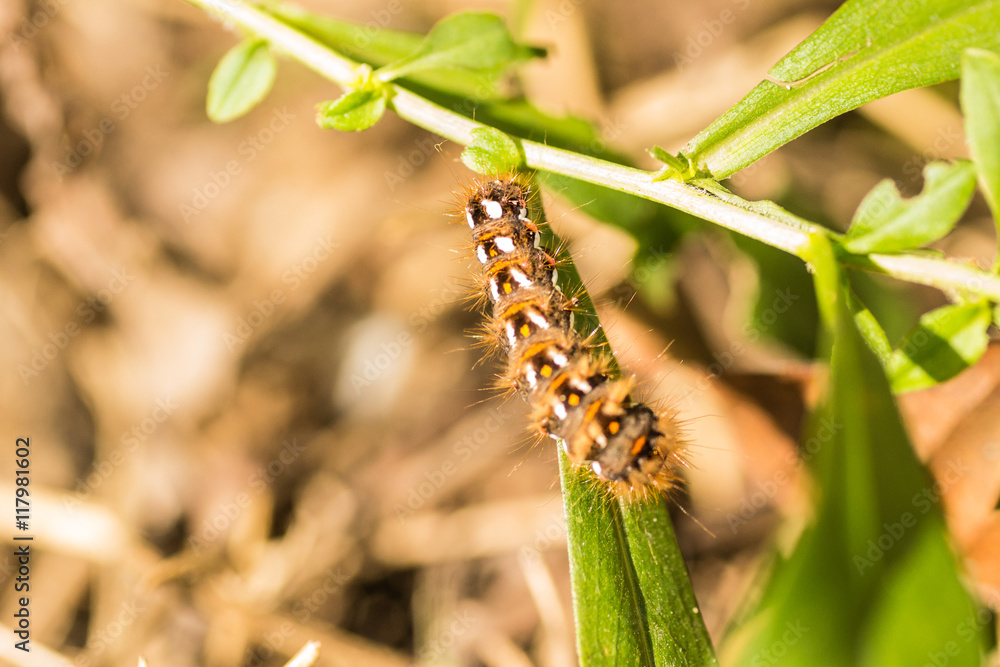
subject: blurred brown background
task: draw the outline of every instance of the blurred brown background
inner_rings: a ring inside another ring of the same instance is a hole
[[[322,642],[320,665],[575,665],[565,542],[554,449],[526,434],[525,408],[489,389],[496,372],[467,334],[481,321],[467,299],[474,281],[462,225],[449,224],[454,191],[471,176],[456,159],[460,149],[390,116],[360,135],[319,131],[313,105],[341,92],[296,63],[282,61],[274,91],[252,114],[222,127],[205,120],[204,99],[209,73],[236,36],[182,0],[4,0],[0,10],[0,280],[2,341],[0,495],[13,497],[14,438],[30,435],[32,451],[32,655],[13,652],[5,634],[1,656],[22,665],[173,665],[281,665],[310,639]],[[780,517],[779,543],[788,545],[805,517],[806,491],[793,443],[813,387],[807,356],[766,336],[768,303],[791,294],[778,328],[811,327],[808,278],[771,285],[730,238],[710,231],[633,263],[634,241],[583,216],[554,193],[545,195],[549,218],[570,245],[625,367],[638,375],[649,396],[676,404],[689,421],[695,465],[685,508],[701,525],[678,512],[680,534],[708,626],[717,640],[745,599]],[[551,113],[575,113],[601,124],[603,141],[651,167],[643,149],[655,143],[674,151],[738,99],[838,4],[834,2],[722,0],[700,3],[531,2],[313,1],[306,8],[378,27],[424,32],[444,14],[467,7],[503,12],[524,40],[551,47],[550,61],[526,67],[521,84],[529,97]],[[887,174],[913,193],[923,161],[965,152],[953,90],[898,95],[821,128],[733,179],[733,187],[748,197],[777,199],[816,219],[843,227],[866,190]],[[921,436],[926,457],[945,442],[959,417],[994,399],[999,360],[992,354],[968,387],[928,402],[954,409]],[[975,257],[990,251],[990,227],[980,202],[966,230],[942,244],[949,253]],[[0,619],[15,609],[12,556],[0,556]],[[942,296],[914,289],[914,311],[900,314],[897,330]],[[973,550],[990,518],[981,512],[962,542]],[[747,327],[756,295],[763,295],[757,331]]]

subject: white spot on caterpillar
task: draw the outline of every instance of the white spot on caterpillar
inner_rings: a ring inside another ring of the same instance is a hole
[[[568,363],[568,357],[564,354],[560,352],[555,352],[550,354],[550,357],[554,364],[561,368],[566,366]]]
[[[533,367],[529,364],[526,369],[525,378],[530,388],[535,388],[537,381],[537,376]]]
[[[537,249],[538,248],[540,248],[540,233],[538,232],[534,232],[533,235],[533,247]]]
[[[501,252],[508,253],[513,252],[515,249],[514,241],[509,237],[498,236],[493,240],[496,246]]]
[[[541,329],[545,329],[549,327],[549,324],[545,317],[540,313],[532,311],[529,311],[528,314],[529,319],[537,325]]]
[[[515,345],[517,341],[516,332],[515,328],[512,322],[508,321],[505,327],[507,335],[508,340],[511,346]]]
[[[485,250],[484,246],[481,245],[477,247],[477,256],[481,263],[485,264],[489,260]]]
[[[467,221],[470,227],[474,229],[475,225],[475,223],[472,214],[467,209],[466,214]]]
[[[528,287],[532,285],[532,281],[523,272],[518,269],[512,268],[510,272],[515,281],[522,287]]]
[[[481,203],[487,216],[491,219],[499,219],[503,214],[503,209],[501,204],[497,201],[484,199]]]
[[[556,402],[553,408],[553,411],[560,420],[565,420],[568,414],[566,407],[560,402]]]
[[[500,297],[498,283],[496,277],[491,277],[489,282],[490,284],[490,292],[492,299],[494,302],[498,301]]]
[[[599,476],[602,474],[602,467],[600,463],[594,460],[591,464],[591,468],[594,473]]]
[[[530,223],[531,221],[527,216],[527,209],[524,207],[520,207],[519,214],[518,218],[520,221]]]

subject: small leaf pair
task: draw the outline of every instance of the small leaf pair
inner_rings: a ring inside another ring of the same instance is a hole
[[[367,77],[361,89],[348,92],[336,100],[320,103],[317,122],[325,129],[360,131],[374,125],[384,113],[390,94],[386,84],[399,78],[425,71],[456,69],[493,75],[514,62],[534,54],[532,50],[515,43],[501,18],[493,14],[476,12],[464,12],[447,17],[436,24],[414,53],[376,70]]]
[[[924,170],[925,186],[921,194],[904,201],[892,180],[881,181],[863,200],[841,245],[848,252],[859,254],[895,252],[919,248],[943,237],[951,231],[971,201],[978,180],[995,220],[1000,221],[1000,55],[980,49],[969,49],[962,53],[961,103],[965,118],[965,129],[973,161],[958,161],[952,164],[937,162],[928,164]],[[988,301],[976,300],[948,305],[924,314],[895,351],[871,312],[855,298],[851,304],[855,318],[866,341],[883,363],[893,391],[899,393],[926,388],[951,378],[976,362],[984,354],[989,342],[987,330],[994,316]],[[994,271],[1000,270],[999,258],[994,264]]]

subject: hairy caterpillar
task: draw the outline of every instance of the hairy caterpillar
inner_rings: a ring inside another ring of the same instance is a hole
[[[541,246],[538,226],[528,217],[528,188],[518,179],[502,177],[473,183],[463,200],[465,218],[471,228],[475,255],[482,265],[485,290],[492,305],[491,333],[507,357],[506,380],[530,403],[539,431],[561,441],[569,458],[576,465],[588,465],[596,477],[627,497],[676,489],[681,479],[680,470],[684,465],[681,435],[674,416],[631,399],[631,381],[611,378],[607,362],[573,329],[573,301],[557,287],[557,263],[550,252]]]

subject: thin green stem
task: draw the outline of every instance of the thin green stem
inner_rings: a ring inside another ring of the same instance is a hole
[[[759,212],[760,206],[727,193],[721,196],[711,188],[668,180],[655,182],[651,173],[525,140],[523,146],[527,167],[564,175],[661,203],[805,259],[809,235],[815,233],[828,234],[824,227],[805,221],[795,223]],[[368,70],[365,66],[348,59],[283,23],[266,12],[240,0],[186,0],[192,4],[232,21],[244,29],[267,40],[272,46],[344,88],[355,87]],[[849,256],[841,259],[850,265],[952,292],[960,292],[1000,301],[1000,276],[970,267],[951,260],[909,255],[871,255],[866,258]],[[485,126],[404,89],[393,86],[392,105],[399,117],[463,146],[472,143],[472,130]]]

